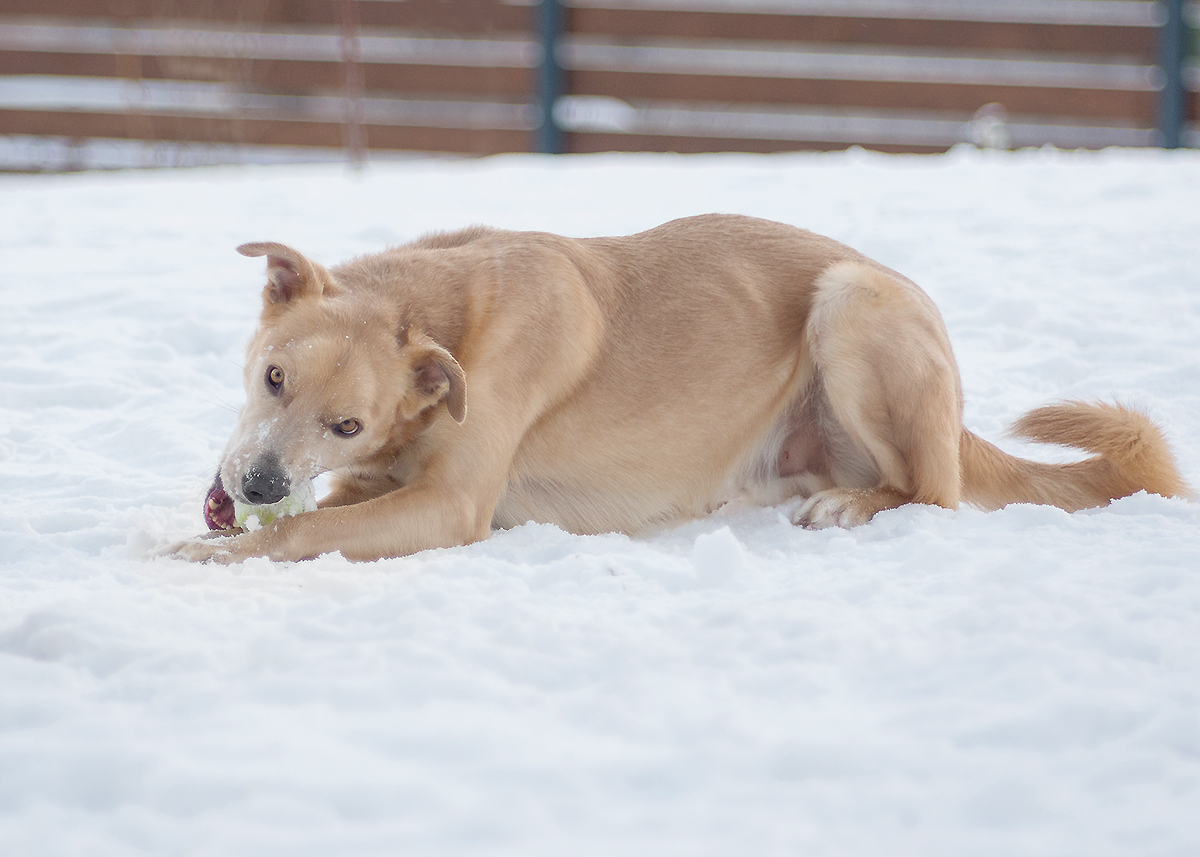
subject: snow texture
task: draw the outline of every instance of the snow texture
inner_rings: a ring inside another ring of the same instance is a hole
[[[1059,397],[1116,398],[1147,409],[1168,431],[1187,479],[1200,482],[1200,157],[1195,152],[985,153],[960,148],[941,158],[870,155],[517,157],[375,165],[356,175],[334,165],[0,178],[0,844],[11,855],[696,855],[997,855],[1193,855],[1200,844],[1200,505],[1141,494],[1080,514],[1024,505],[993,513],[902,507],[852,531],[805,532],[786,523],[787,508],[733,510],[643,538],[570,535],[551,526],[527,524],[470,546],[361,565],[331,555],[299,564],[194,565],[149,555],[160,545],[201,531],[204,494],[242,398],[240,361],[257,313],[263,266],[232,251],[242,241],[283,240],[328,264],[437,230],[477,223],[587,235],[632,233],[678,216],[714,211],[750,213],[829,233],[917,280],[942,308],[963,371],[967,426],[1011,451],[1057,461],[1070,454],[1001,440],[1005,426],[1026,410]]]

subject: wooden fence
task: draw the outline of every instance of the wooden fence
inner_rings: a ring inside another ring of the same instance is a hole
[[[0,143],[29,153],[27,168],[63,167],[51,157],[37,164],[39,145],[79,151],[129,140],[167,152],[203,151],[218,160],[237,152],[349,152],[434,152],[480,154],[528,151],[775,151],[860,145],[887,151],[941,151],[961,141],[1005,147],[1195,146],[1200,140],[1200,74],[1190,62],[1196,7],[1176,0],[642,0],[469,0],[0,0]]]

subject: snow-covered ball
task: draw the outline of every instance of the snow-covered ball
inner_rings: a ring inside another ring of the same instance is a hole
[[[234,499],[234,511],[236,524],[249,532],[281,518],[316,510],[317,506],[315,487],[310,479],[297,485],[291,494],[272,504],[257,505],[243,504]]]

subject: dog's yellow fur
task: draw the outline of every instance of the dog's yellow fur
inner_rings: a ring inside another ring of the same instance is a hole
[[[252,533],[184,543],[177,553],[194,560],[237,561],[254,555],[292,561],[332,551],[364,561],[483,540],[493,528],[543,520],[577,533],[628,532],[701,516],[735,498],[768,505],[807,495],[794,520],[807,527],[860,525],[882,510],[913,502],[956,508],[962,501],[991,510],[1015,502],[1050,503],[1073,511],[1142,490],[1173,496],[1187,493],[1160,431],[1143,415],[1116,405],[1069,403],[1038,409],[1017,422],[1016,433],[1034,440],[1080,447],[1095,456],[1074,464],[1039,464],[1012,457],[962,428],[962,390],[947,333],[933,302],[914,283],[833,240],[785,225],[742,217],[711,215],[680,220],[630,237],[582,239],[480,228],[430,237],[328,270],[281,244],[244,245],[240,252],[269,259],[261,324],[250,345],[245,374],[248,399],[220,466],[218,482],[239,499],[251,472],[271,467],[288,485],[332,470],[334,486],[317,511],[276,522]]]

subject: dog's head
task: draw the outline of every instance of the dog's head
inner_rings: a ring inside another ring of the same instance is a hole
[[[420,331],[403,327],[397,312],[370,296],[348,292],[327,269],[288,247],[268,242],[239,246],[242,255],[267,258],[267,277],[260,325],[249,346],[244,375],[247,399],[219,466],[218,485],[230,495],[248,504],[272,503],[289,494],[293,485],[326,471],[348,468],[390,451],[397,452],[444,411],[459,424],[466,418],[465,374],[451,353]]]

